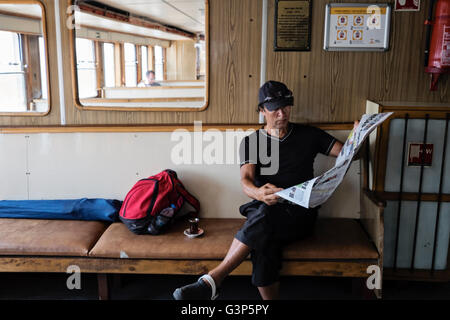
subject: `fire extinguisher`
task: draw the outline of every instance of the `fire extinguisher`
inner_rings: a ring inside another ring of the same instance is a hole
[[[428,19],[424,22],[427,27],[427,33],[425,57],[425,72],[431,74],[431,81],[430,90],[434,92],[437,88],[437,82],[441,74],[450,73],[450,0],[430,0],[429,14]],[[433,8],[436,2],[434,20],[432,20]]]

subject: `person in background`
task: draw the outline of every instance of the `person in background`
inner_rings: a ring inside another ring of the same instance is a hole
[[[157,86],[161,86],[161,84],[155,81],[155,72],[152,70],[150,70],[146,72],[146,79],[142,80],[138,85],[138,87],[142,87]]]

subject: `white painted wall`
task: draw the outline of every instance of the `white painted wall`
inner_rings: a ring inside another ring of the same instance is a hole
[[[175,170],[188,190],[200,200],[202,208],[201,217],[236,218],[240,217],[238,210],[240,205],[250,200],[241,190],[239,179],[239,165],[237,159],[233,164],[206,164],[209,158],[200,159],[203,164],[174,164],[171,158],[171,151],[180,142],[171,140],[171,132],[148,133],[52,133],[30,134],[0,134],[0,199],[14,200],[39,199],[71,199],[84,197],[91,198],[112,198],[123,200],[128,191],[138,179],[147,177],[168,168]],[[354,162],[348,174],[336,192],[320,210],[320,216],[359,217],[359,162]],[[317,174],[332,167],[335,159],[319,155],[315,164]],[[235,134],[237,138],[234,147],[223,148],[228,152],[235,152],[236,159],[238,155],[237,150],[240,140],[246,135],[243,131]],[[344,131],[329,132],[342,141],[346,139],[348,132]],[[192,145],[192,158],[197,153]],[[189,133],[188,137],[194,139],[194,133]],[[212,143],[204,141],[204,148]],[[232,134],[227,134],[226,139],[232,138]]]

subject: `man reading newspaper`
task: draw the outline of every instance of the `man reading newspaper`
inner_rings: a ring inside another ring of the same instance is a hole
[[[260,88],[258,111],[264,115],[266,122],[265,126],[243,139],[240,149],[241,164],[240,173],[243,192],[254,200],[240,207],[240,213],[247,218],[243,226],[236,234],[225,258],[218,266],[201,277],[196,282],[177,289],[173,293],[174,299],[215,299],[218,295],[220,286],[225,277],[240,264],[250,253],[253,265],[252,282],[258,289],[263,299],[278,299],[279,279],[282,257],[282,248],[290,242],[309,236],[313,230],[317,215],[317,208],[306,208],[280,198],[276,193],[299,183],[313,179],[313,164],[315,156],[319,153],[336,157],[340,154],[343,144],[327,133],[315,127],[291,123],[289,120],[294,101],[291,91],[282,83],[270,80]]]

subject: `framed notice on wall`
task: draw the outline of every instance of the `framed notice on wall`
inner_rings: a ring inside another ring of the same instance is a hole
[[[348,4],[341,3],[337,4],[326,4],[325,13],[324,50],[331,51],[386,51],[389,47],[389,37],[390,25],[391,7],[387,4],[360,4],[354,3]]]
[[[311,24],[312,4],[312,0],[276,0],[275,7],[275,24],[274,51],[310,51],[311,47]]]

